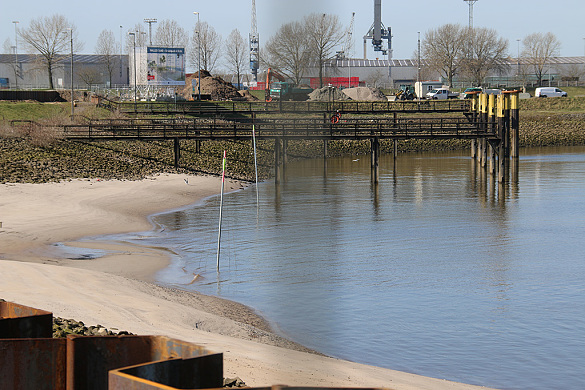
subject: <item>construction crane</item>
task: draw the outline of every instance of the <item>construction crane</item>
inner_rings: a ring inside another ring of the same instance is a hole
[[[367,34],[363,37],[364,41],[364,59],[367,59],[366,46],[366,42],[368,39],[372,39],[373,50],[376,51],[382,52],[383,55],[388,55],[388,59],[390,60],[392,55],[391,41],[392,37],[391,32],[391,28],[386,28],[381,20],[381,0],[374,0],[374,21]],[[387,39],[387,47],[383,47],[383,40]]]
[[[345,35],[345,40],[343,45],[341,51],[336,52],[338,59],[345,59],[351,57],[351,52],[353,48],[353,34],[354,26],[355,12],[352,12],[351,22],[347,31]]]
[[[255,0],[252,0],[251,25],[251,31],[249,35],[250,51],[250,66],[254,81],[257,82],[257,75],[259,67],[259,36],[257,26],[256,13]]]

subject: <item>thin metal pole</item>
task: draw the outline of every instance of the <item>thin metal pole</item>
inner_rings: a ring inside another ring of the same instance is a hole
[[[220,202],[219,225],[218,233],[217,256],[217,270],[219,273],[220,259],[220,251],[221,235],[222,219],[223,201],[224,187],[225,177],[226,157],[226,153],[225,149],[223,154],[222,173],[222,180],[221,189]]]
[[[256,186],[257,204],[257,208],[259,205],[259,198],[258,179],[258,175],[257,154],[256,142],[255,131],[255,125],[253,124],[252,134],[253,136],[254,159],[255,165],[255,176]]]
[[[75,115],[74,114],[74,96],[73,77],[73,29],[71,29],[71,73],[70,77],[71,83],[71,116]]]

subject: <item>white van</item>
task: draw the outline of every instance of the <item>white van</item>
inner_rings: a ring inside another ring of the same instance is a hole
[[[568,97],[567,93],[558,88],[552,87],[540,87],[535,89],[535,97]]]

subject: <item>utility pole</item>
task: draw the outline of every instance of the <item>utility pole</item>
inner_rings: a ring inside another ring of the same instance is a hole
[[[148,23],[149,27],[149,38],[150,46],[152,46],[152,28],[151,28],[153,23],[157,23],[157,19],[155,18],[147,19],[149,18],[143,20],[145,21],[143,22]]]
[[[255,0],[252,0],[251,23],[251,31],[249,35],[250,53],[250,66],[254,81],[257,82],[257,75],[259,67],[259,35],[257,27]]]

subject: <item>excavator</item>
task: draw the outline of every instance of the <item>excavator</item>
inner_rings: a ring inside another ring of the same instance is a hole
[[[285,77],[276,71],[268,67],[267,74],[265,92],[265,101],[269,102],[275,100],[293,100],[302,101],[307,100],[308,96],[312,89],[308,88],[295,88],[285,81]],[[273,77],[279,81],[272,82]]]

